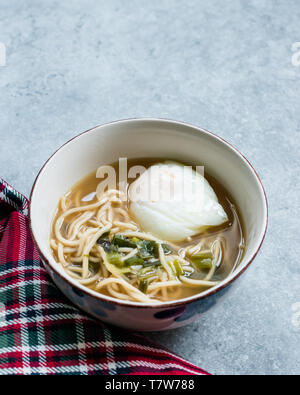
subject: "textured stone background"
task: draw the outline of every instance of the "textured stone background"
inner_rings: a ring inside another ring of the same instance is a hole
[[[299,174],[300,68],[292,65],[292,44],[300,40],[300,4],[298,0],[150,0],[108,0],[22,1],[0,1],[0,41],[7,46],[7,66],[0,69],[0,176],[28,195],[38,170],[51,153],[68,139],[82,131],[101,123],[123,118],[148,116],[172,118],[193,123],[213,131],[231,142],[243,152],[257,169],[265,185],[270,205],[270,220],[269,231],[262,251],[237,288],[225,302],[196,323],[173,332],[149,335],[154,339],[213,373],[226,374],[275,374],[300,372],[300,319],[294,311],[300,301]]]

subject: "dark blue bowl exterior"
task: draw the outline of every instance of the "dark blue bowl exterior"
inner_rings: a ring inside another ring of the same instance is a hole
[[[217,305],[227,294],[237,281],[218,291],[213,294],[201,299],[188,303],[183,302],[182,304],[178,303],[175,307],[171,307],[167,308],[163,306],[159,307],[128,306],[115,302],[105,301],[93,296],[86,291],[83,291],[74,286],[50,268],[48,264],[44,263],[47,270],[53,280],[58,287],[65,295],[69,299],[78,307],[95,318],[110,324],[129,329],[141,331],[159,331],[177,328],[187,325],[198,319],[205,313]]]

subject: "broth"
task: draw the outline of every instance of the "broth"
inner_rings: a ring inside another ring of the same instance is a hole
[[[206,179],[212,187],[216,194],[220,203],[224,209],[228,217],[228,222],[219,226],[212,227],[189,239],[175,244],[178,246],[178,254],[189,246],[197,244],[204,240],[207,245],[211,245],[217,237],[222,243],[222,260],[216,269],[210,281],[217,282],[223,280],[231,274],[240,263],[244,249],[244,240],[241,220],[238,213],[238,209],[233,200],[229,194],[222,185],[209,175],[205,174]],[[97,202],[96,191],[100,179],[96,177],[96,170],[78,182],[65,196],[64,204],[60,203],[53,223],[53,227],[51,235],[53,255],[58,263],[63,260],[59,258],[58,248],[59,240],[57,240],[54,227],[56,222],[66,209],[65,204],[68,210],[72,208],[88,206]],[[163,291],[161,297],[158,293],[156,298],[161,301],[181,299],[201,292],[207,289],[206,287],[191,287],[185,284],[181,284],[180,291],[168,292],[168,296]],[[146,168],[166,160],[159,159],[144,158],[140,159],[128,160],[128,169],[132,166],[141,165]],[[76,212],[69,215],[63,222],[61,228],[61,233],[63,237],[67,238],[71,225],[80,217],[80,213]],[[114,291],[113,295],[105,288],[97,289],[97,282],[86,285],[90,288],[109,296],[119,295],[121,287],[120,285],[114,285]],[[129,210],[129,203],[127,200],[124,205],[125,210],[127,210],[130,218],[134,223],[135,220]],[[123,218],[122,214],[115,213],[114,221],[122,222]],[[209,269],[196,273],[200,279],[205,277]],[[69,249],[65,249],[63,254],[65,261],[68,261],[68,251],[72,251],[70,246]],[[118,172],[119,162],[112,164],[116,172],[118,180]],[[128,180],[127,190],[130,184],[135,180]],[[78,264],[73,262],[73,266]]]

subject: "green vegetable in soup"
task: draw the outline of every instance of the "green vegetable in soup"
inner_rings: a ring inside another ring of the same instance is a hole
[[[167,244],[162,244],[162,247],[165,255],[170,255],[173,251],[171,247]]]
[[[114,251],[117,252],[118,250],[114,245],[113,246],[109,240],[102,239],[104,240],[100,239],[96,242],[101,246],[102,246],[105,251],[106,252],[110,252]]]
[[[161,266],[161,262],[159,260],[151,259],[150,260],[144,261],[144,262],[143,266],[146,267],[157,267]]]
[[[112,242],[110,242],[108,238],[101,237],[98,241],[98,243],[103,245],[107,251],[118,251],[118,248],[138,248],[138,252],[137,256],[143,260],[147,260],[155,258],[157,259],[159,255],[159,245],[156,241],[150,240],[143,240],[136,237],[129,238],[122,235],[116,234],[113,239]],[[165,254],[168,255],[172,253],[172,250],[170,246],[166,244],[161,244]]]
[[[191,256],[191,258],[190,258],[194,264],[199,270],[210,269],[212,268],[212,263],[213,257],[211,252],[205,252],[201,253],[201,252]]]
[[[130,267],[123,267],[125,268],[121,268],[117,269],[121,272],[119,273],[126,274],[132,273],[132,272]]]
[[[142,240],[136,244],[139,249],[139,256],[144,259],[148,259],[152,257],[157,257],[158,255],[158,247],[156,242],[155,241],[147,240]]]
[[[172,271],[176,277],[178,277],[185,274],[178,260],[173,260],[175,261],[169,261],[167,262],[168,266],[172,269]]]
[[[181,265],[178,260],[174,260],[173,262],[173,266],[175,270],[176,276],[179,277],[183,275],[184,275],[184,271]]]
[[[97,244],[101,246],[102,246],[106,253],[107,252],[117,252],[118,250],[118,248],[112,244],[112,243],[109,238],[110,232],[106,232],[97,240]]]
[[[138,256],[134,256],[130,258],[126,260],[125,259],[125,264],[128,266],[139,265],[143,265],[144,263],[144,259],[138,257]]]
[[[114,252],[111,252],[107,253],[107,258],[109,262],[110,263],[120,268],[124,266],[124,261],[123,263],[121,254]]]
[[[212,259],[213,257],[212,253],[209,251],[203,251],[205,252],[200,252],[192,255],[192,258],[207,259]]]
[[[146,293],[146,291],[147,291],[150,279],[154,277],[157,277],[157,268],[153,266],[149,266],[151,267],[144,267],[144,268],[139,270],[138,272],[139,284],[139,288],[142,292]]]
[[[139,270],[139,276],[146,277],[150,277],[157,274],[157,268],[162,265],[158,258],[159,256],[159,245],[156,241],[148,240],[143,240],[136,237],[129,238],[119,234],[115,235],[112,240],[109,237],[110,232],[107,232],[98,239],[97,244],[101,245],[106,252],[109,263],[121,269],[129,268],[132,266],[141,266],[143,271]],[[123,261],[125,255],[120,252],[119,248],[131,248],[138,249],[137,255]],[[167,256],[173,252],[171,247],[166,244],[162,244],[163,251]],[[175,271],[178,276],[183,274],[183,270],[178,262]],[[132,271],[130,269],[126,273]]]
[[[100,263],[98,262],[93,262],[89,261],[89,269],[91,273],[95,274],[99,272],[100,268]]]
[[[159,245],[156,241],[148,240],[142,240],[136,244],[139,249],[139,254],[142,258],[146,259],[151,257],[158,258],[159,256]],[[168,255],[172,253],[172,250],[170,246],[166,244],[162,244],[163,252],[164,250],[165,255]]]
[[[141,279],[139,282],[139,290],[144,293],[146,293],[148,288],[148,283],[147,279]]]
[[[202,270],[205,269],[211,269],[212,267],[212,260],[210,259],[201,259],[203,260],[199,260],[195,262],[194,262],[198,269]]]
[[[115,235],[113,239],[113,244],[119,247],[134,248],[136,248],[136,243],[135,243],[131,240],[130,239],[125,237],[126,236],[119,235]]]

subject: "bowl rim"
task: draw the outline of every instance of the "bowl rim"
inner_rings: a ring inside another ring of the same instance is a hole
[[[261,248],[265,238],[268,226],[269,218],[269,211],[268,202],[264,186],[257,172],[247,158],[233,145],[223,138],[205,129],[193,124],[166,118],[142,117],[144,118],[129,118],[100,124],[78,134],[67,141],[58,148],[54,152],[46,161],[40,169],[36,177],[32,187],[29,199],[29,225],[34,244],[38,251],[42,261],[58,276],[69,285],[78,289],[82,292],[90,297],[100,300],[101,302],[110,303],[124,307],[146,309],[175,308],[183,305],[187,305],[212,296],[231,285],[234,282],[247,270],[254,260]],[[257,248],[241,270],[224,279],[220,284],[204,292],[190,296],[190,297],[169,302],[163,302],[159,304],[151,304],[129,301],[122,301],[115,298],[104,295],[91,290],[89,288],[77,283],[68,275],[63,276],[49,261],[40,248],[33,232],[32,219],[32,211],[31,209],[33,196],[35,192],[37,182],[42,174],[43,170],[54,156],[64,147],[81,136],[99,128],[122,123],[129,123],[131,122],[163,122],[175,125],[188,127],[205,134],[218,140],[233,151],[243,160],[253,173],[263,193],[265,209],[265,219],[263,224],[264,228],[262,235]]]

